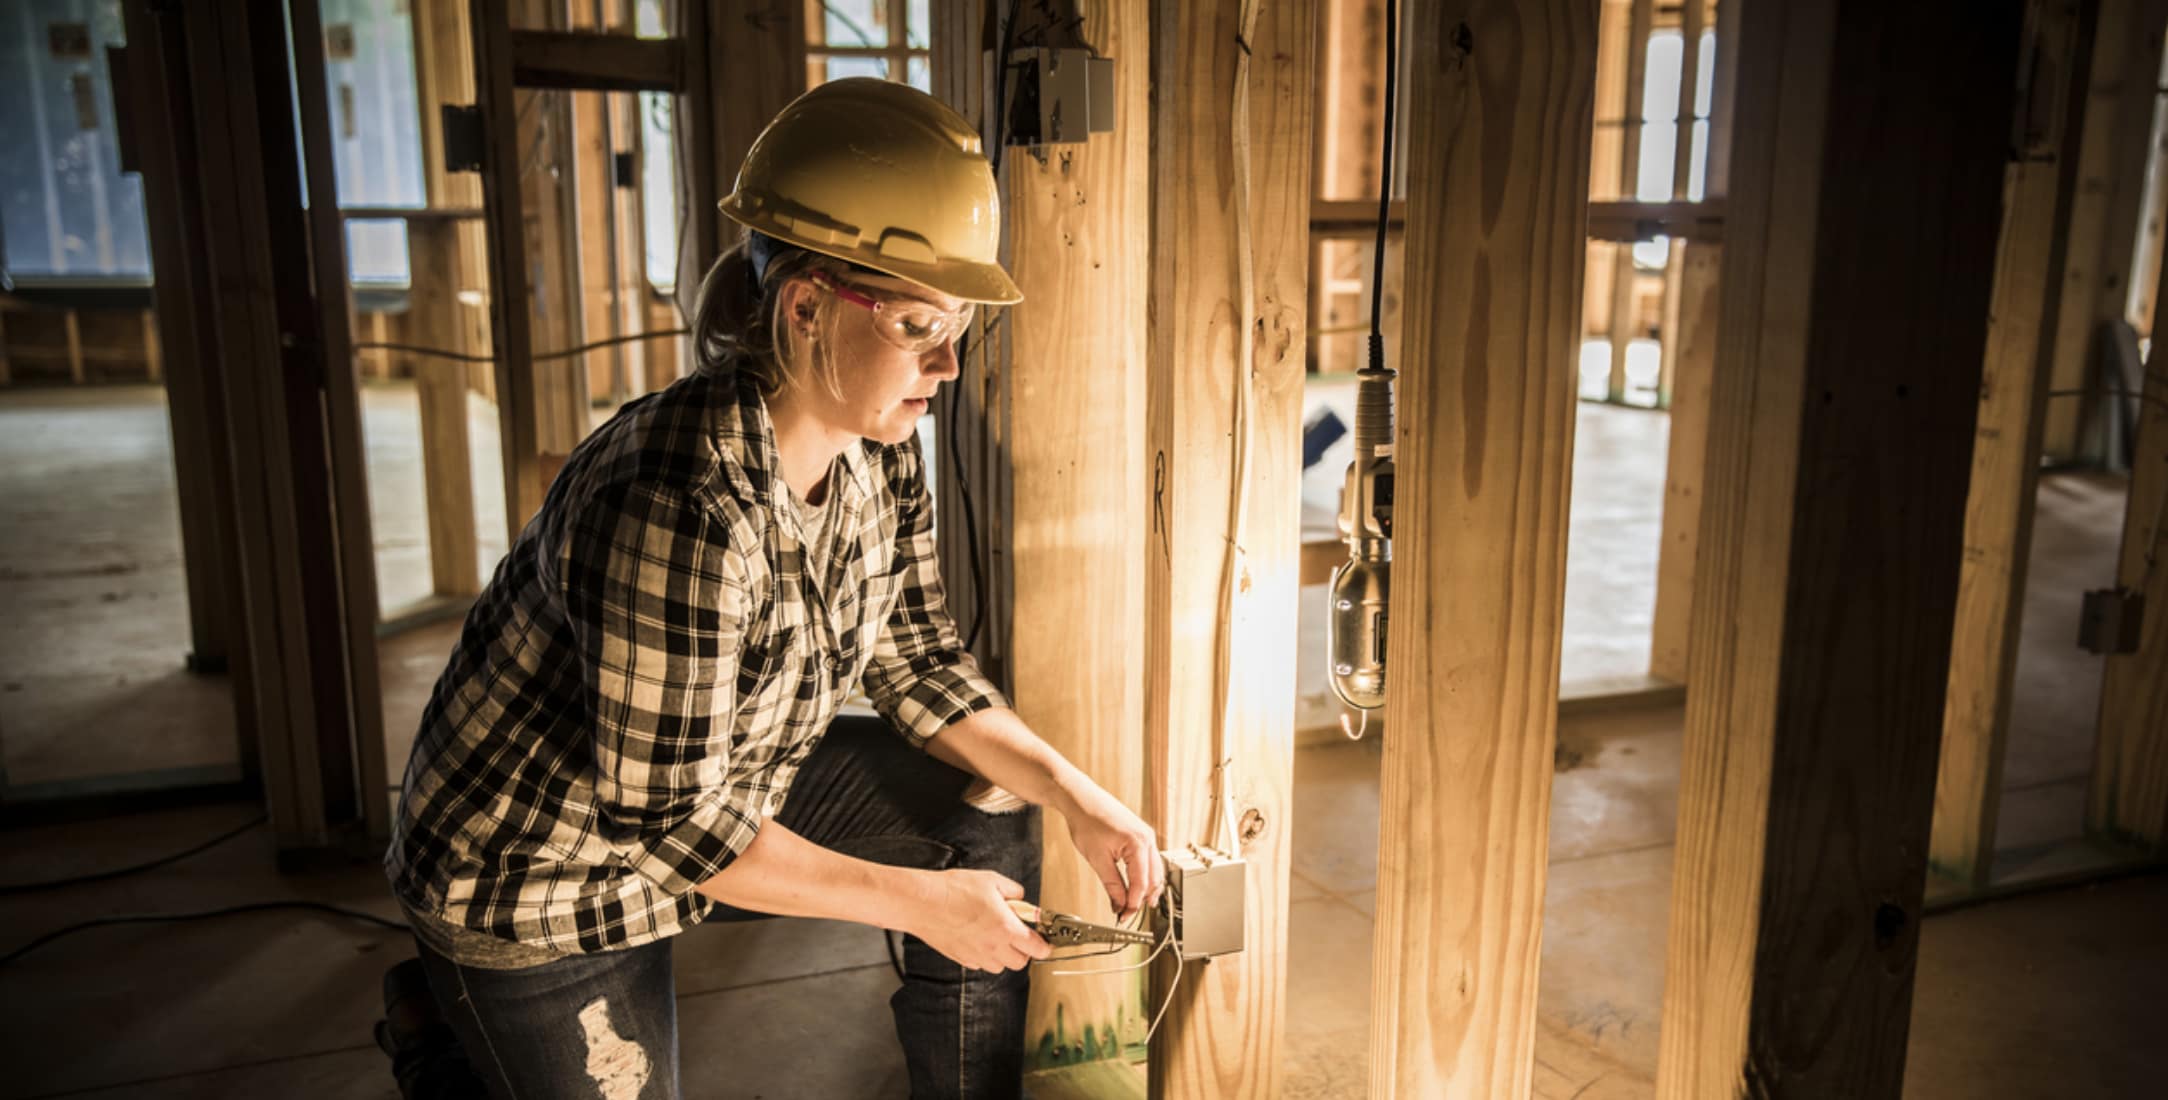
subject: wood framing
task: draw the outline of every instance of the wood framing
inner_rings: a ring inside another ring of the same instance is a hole
[[[1594,0],[1465,0],[1414,6],[1406,71],[1409,79],[1406,369],[1401,373],[1394,556],[1374,967],[1370,1095],[1380,1100],[1525,1098],[1531,1090],[1538,964],[1560,663],[1567,528],[1598,21]]]
[[[2136,652],[2111,655],[2106,662],[2093,780],[2086,814],[2089,831],[2101,838],[2138,846],[2154,857],[2168,853],[2168,343],[2155,337],[2146,369],[2136,459],[2132,468],[2118,576],[2119,584],[2142,593],[2145,603],[2142,632]]]
[[[2003,213],[1967,500],[1964,540],[1930,848],[1931,866],[1969,889],[1989,885],[2032,530],[2053,321],[2062,289],[2052,276],[2060,268],[2065,238],[2057,231],[2072,204],[2068,184],[2075,177],[2074,132],[2092,30],[2085,22],[2098,7],[2073,0],[2032,0],[2027,5],[2027,35],[2015,78],[2027,98],[2016,107],[2017,131],[2025,136],[2004,169]]]
[[[1077,42],[1116,59],[1116,130],[1080,145],[1001,151],[1009,266],[1027,297],[966,341],[962,376],[943,397],[937,429],[941,538],[950,606],[966,632],[983,623],[977,649],[1026,720],[1060,752],[1131,806],[1141,801],[1143,758],[1143,533],[1148,520],[1144,458],[1146,255],[1135,245],[1146,233],[1146,0],[1108,0],[1078,5]],[[1027,1064],[1033,1071],[1123,1056],[1145,1036],[1144,1007],[1134,975],[1046,975],[1035,980],[1026,1022]],[[989,6],[972,0],[943,0],[932,9],[935,92],[992,134]],[[1050,907],[1108,918],[1105,890],[1056,823],[1046,829],[1040,898]]]
[[[782,108],[806,90],[806,24],[803,4],[770,0],[710,0],[707,19],[708,53],[713,60],[709,77],[715,195],[705,203],[710,210],[731,188],[743,161],[757,135]],[[704,253],[708,263],[730,242],[717,238],[714,251]],[[734,225],[718,231],[735,240]]]
[[[2098,31],[2089,70],[2077,147],[2078,175],[2064,229],[2069,243],[2061,270],[2062,295],[2054,318],[2050,389],[2057,391],[2085,389],[2090,385],[2096,334],[2102,321],[2123,316],[2128,278],[2136,243],[2157,77],[2162,59],[2163,28],[2168,26],[2168,0],[2099,0]],[[2095,401],[2067,399],[2053,402],[2047,410],[2042,445],[2049,458],[2079,458],[2081,425]]]
[[[534,332],[528,309],[530,286],[525,221],[526,203],[520,181],[524,140],[521,127],[505,124],[518,117],[509,42],[509,0],[471,0],[469,26],[473,44],[476,103],[483,118],[498,124],[485,125],[480,187],[487,216],[494,379],[499,410],[507,537],[513,539],[540,507],[544,488],[537,383],[533,369]]]
[[[520,87],[586,90],[680,92],[683,86],[683,43],[676,38],[646,39],[591,30],[565,31],[520,29],[511,32],[515,84]]]
[[[187,102],[171,105],[196,144],[191,202],[177,217],[201,257],[203,308],[222,368],[235,480],[235,543],[248,658],[236,671],[274,830],[282,851],[333,844],[360,830],[381,834],[386,810],[373,617],[374,594],[350,349],[347,345],[343,234],[334,202],[319,24],[312,0],[296,0],[291,31],[278,5],[188,6],[156,16],[182,25],[188,59]],[[304,211],[301,164],[313,185]]]
[[[1718,364],[1717,354],[1723,245],[1688,242],[1680,250],[1676,327],[1665,335],[1673,365],[1670,391],[1659,402],[1670,410],[1657,575],[1651,627],[1650,676],[1681,683],[1687,680],[1689,642],[1712,391]]]
[[[1896,1097],[1900,1090],[1963,527],[1963,490],[1970,466],[2019,20],[2017,2],[1888,5],[1868,0],[1744,4],[1735,45],[1739,63],[1707,489],[1701,530],[1657,1094],[1661,1097]],[[1931,37],[1941,44],[1914,66],[1879,60]],[[1860,166],[1873,166],[1875,186],[1857,186]]]
[[[209,318],[214,296],[203,246],[191,245],[187,227],[200,210],[193,121],[174,105],[172,91],[187,83],[186,41],[178,21],[159,19],[142,0],[125,0],[122,10],[129,42],[128,114],[150,122],[133,128],[133,158],[140,171],[155,280],[154,303],[172,443],[175,483],[191,629],[190,669],[205,673],[229,670],[231,653],[247,651],[241,582],[233,542],[236,530],[231,438],[223,396],[225,370]],[[256,777],[253,705],[242,678],[236,678],[233,692],[244,776]]]
[[[1145,547],[1147,813],[1168,848],[1210,843],[1246,858],[1243,951],[1188,965],[1170,990],[1171,967],[1154,969],[1155,992],[1172,997],[1149,1064],[1152,1095],[1173,1098],[1274,1097],[1280,1092],[1291,826],[1301,418],[1316,35],[1308,7],[1246,0],[1159,0],[1151,25],[1151,272],[1147,431],[1152,492]]]
[[[458,361],[415,355],[409,358],[419,407],[426,524],[433,593],[438,596],[465,597],[480,593],[480,566],[468,420],[466,370]],[[407,336],[417,346],[464,350],[455,280],[459,270],[458,221],[419,219],[407,223],[411,260]]]
[[[1623,88],[1617,198],[1624,200],[1637,200],[1640,154],[1644,125],[1644,94],[1648,48],[1653,19],[1653,0],[1629,0]],[[1628,386],[1627,365],[1634,332],[1636,287],[1638,276],[1633,247],[1623,244],[1614,250],[1608,332],[1611,353],[1607,399],[1616,403],[1624,402]]]
[[[1716,6],[1716,42],[1703,201],[1691,206],[1714,213],[1719,219],[1716,234],[1689,234],[1679,261],[1677,329],[1666,333],[1668,367],[1659,402],[1670,418],[1656,591],[1652,615],[1650,675],[1684,683],[1689,669],[1689,644],[1702,500],[1705,484],[1711,389],[1716,371],[1721,263],[1721,219],[1728,187],[1738,52],[1734,47],[1739,7],[1750,0],[1719,0]],[[1683,174],[1674,195],[1685,194]]]
[[[433,591],[438,596],[469,597],[481,591],[478,534],[467,409],[468,369],[454,359],[415,357],[411,362],[419,409],[427,527]],[[425,198],[433,211],[480,206],[479,181],[472,175],[444,170],[441,128],[442,107],[473,98],[473,54],[464,5],[457,0],[417,0],[413,12],[417,104],[422,122]],[[460,292],[480,274],[480,219],[408,219],[407,224],[411,274],[404,342],[466,354],[478,354]]]

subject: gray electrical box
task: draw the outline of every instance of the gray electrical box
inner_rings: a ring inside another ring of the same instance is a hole
[[[1239,952],[1244,948],[1246,865],[1242,858],[1224,855],[1212,849],[1192,847],[1184,850],[1163,852],[1174,924],[1172,931],[1180,957],[1187,960]]]
[[[1013,90],[1008,143],[1025,146],[1084,143],[1090,134],[1112,132],[1115,120],[1114,61],[1081,48],[1017,50],[1010,58],[1010,82]]]

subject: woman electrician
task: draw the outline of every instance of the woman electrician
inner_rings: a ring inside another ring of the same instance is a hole
[[[678,1095],[671,938],[700,922],[777,914],[848,920],[905,933],[904,984],[891,1001],[915,1097],[1005,1097],[1019,1090],[1028,965],[1049,947],[1007,904],[1037,892],[1039,806],[1055,807],[1123,918],[1156,904],[1164,881],[1155,835],[1133,812],[1049,747],[1007,705],[960,644],[937,576],[931,503],[914,431],[942,383],[958,375],[955,345],[978,303],[1013,304],[1022,296],[998,262],[998,189],[976,132],[946,105],[898,83],[859,78],[819,86],[789,105],[757,139],[722,210],[748,233],[704,278],[693,323],[697,372],[626,407],[575,449],[477,602],[427,707],[407,770],[386,871],[414,925],[429,986],[474,1070],[498,1097]],[[882,717],[838,717],[838,706],[861,689]]]

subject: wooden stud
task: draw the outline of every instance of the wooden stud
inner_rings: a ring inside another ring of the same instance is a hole
[[[152,309],[139,311],[139,321],[141,332],[143,353],[147,380],[158,384],[163,378],[163,364],[155,313]]]
[[[438,597],[465,597],[480,593],[478,533],[467,408],[471,367],[454,360],[416,357],[411,360],[419,407],[425,501],[433,590]],[[477,203],[478,180],[473,174],[445,172],[441,144],[441,107],[473,97],[473,54],[465,10],[456,0],[416,0],[413,17],[418,106],[423,121],[425,194],[432,210]],[[487,344],[476,339],[462,295],[484,268],[473,253],[475,225],[464,219],[409,219],[410,284],[406,342],[468,354]]]
[[[731,61],[711,71],[713,170],[719,191],[705,203],[709,209],[728,191],[753,141],[779,111],[807,89],[805,56],[807,23],[803,6],[771,0],[712,0],[708,28],[711,56]],[[728,242],[718,238],[704,253],[701,272]],[[725,231],[735,240],[735,225]]]
[[[2055,391],[2084,390],[2092,386],[2095,343],[2101,322],[2123,316],[2128,275],[2135,247],[2157,77],[2162,57],[2163,28],[2168,26],[2168,3],[2163,0],[2101,0],[2078,148],[2078,178],[2064,229],[2069,241],[2061,273],[2062,293],[2055,319],[2050,388]],[[2079,428],[2095,403],[2089,400],[2060,400],[2049,405],[2042,449],[2049,458],[2077,458],[2081,444]]]
[[[623,252],[617,246],[616,203],[610,127],[605,122],[611,96],[607,93],[570,91],[574,129],[574,160],[567,173],[575,178],[574,199],[580,254],[587,259],[578,272],[577,307],[583,315],[583,340],[594,341],[623,335],[613,303],[620,291],[617,264]],[[615,404],[630,396],[626,344],[594,350],[582,356],[588,405]]]
[[[63,309],[63,326],[65,337],[66,358],[71,381],[79,386],[86,381],[83,346],[78,313],[74,308]]]
[[[1147,234],[1147,25],[1143,0],[1112,0],[1081,6],[1083,40],[1115,62],[1118,129],[1081,145],[1004,151],[1011,269],[1027,299],[1008,313],[1008,366],[985,411],[1022,430],[1005,431],[1009,490],[993,508],[1000,481],[971,471],[980,521],[1012,574],[1008,611],[990,622],[1002,634],[1006,676],[1019,712],[1062,753],[1132,807],[1143,798],[1144,531],[1147,525],[1145,255],[1136,245]],[[1108,1055],[1143,1038],[1145,1022],[1130,975],[1065,978],[1037,981],[1027,1017],[1027,1052],[1034,1066]],[[1047,829],[1041,887],[1048,904],[1109,918],[1105,889],[1059,829]],[[974,38],[965,37],[953,52],[961,75],[985,73]],[[1077,1049],[1088,1034],[1098,1036],[1098,1049]],[[1060,433],[1032,429],[1055,423],[1067,425]],[[983,359],[969,370],[991,372]]]
[[[334,718],[320,717],[314,728],[327,814],[334,828],[357,822],[372,841],[390,836],[385,739],[375,633],[379,604],[365,460],[366,446],[349,321],[352,309],[344,223],[338,210],[320,0],[289,0],[292,78],[306,201],[307,259],[310,263],[323,382],[319,394],[329,475],[313,488],[329,511],[320,521],[336,546],[338,606],[323,613],[319,629],[339,636],[343,652],[325,639],[326,661],[344,661],[344,711]]]
[[[1716,41],[1703,202],[1693,205],[1720,214],[1716,233],[1689,236],[1680,265],[1678,330],[1666,336],[1673,365],[1661,399],[1670,420],[1656,592],[1652,619],[1650,675],[1683,683],[1689,667],[1689,642],[1713,377],[1717,366],[1719,277],[1722,265],[1720,212],[1724,209],[1729,177],[1732,107],[1737,75],[1736,25],[1741,0],[1719,0],[1716,10]]]
[[[1369,1095],[1382,1099],[1528,1097],[1531,1085],[1550,782],[1553,769],[1582,272],[1599,8],[1592,0],[1464,0],[1414,6],[1409,73],[1407,323],[1397,442],[1398,479],[1383,776]]]
[[[1707,24],[1706,5],[1716,0],[1685,0],[1681,14],[1682,62],[1676,118],[1673,199],[1680,201],[1691,201],[1695,114],[1698,98],[1698,83],[1704,59],[1701,55],[1701,40]],[[1712,85],[1712,115],[1714,106],[1714,90]]]
[[[134,79],[126,84],[133,117],[157,121],[135,128],[134,154],[139,168],[156,289],[154,332],[166,396],[191,634],[188,668],[205,673],[229,668],[230,651],[246,652],[237,555],[232,548],[236,528],[231,444],[221,392],[224,371],[215,341],[208,336],[215,295],[209,287],[206,249],[185,247],[187,223],[201,224],[194,192],[203,187],[205,175],[194,170],[194,119],[178,112],[176,88],[186,88],[184,75],[168,69],[168,59],[185,48],[178,20],[157,20],[143,0],[126,0],[121,12],[131,46],[127,64]],[[245,673],[232,680],[238,755],[246,779],[257,780],[256,721]],[[0,340],[0,382],[5,382],[4,340]]]
[[[455,361],[418,356],[410,358],[419,403],[425,509],[433,590],[440,597],[470,597],[481,592],[475,493],[472,477],[465,366]],[[411,341],[421,346],[460,349],[464,344],[454,278],[457,268],[458,222],[418,220],[408,223],[412,268],[408,315]]]
[[[530,314],[524,196],[520,176],[527,127],[502,124],[518,116],[511,66],[508,0],[471,0],[469,25],[473,43],[476,101],[483,117],[499,124],[485,127],[481,187],[487,223],[494,381],[500,414],[500,438],[508,539],[514,539],[541,505],[543,489],[538,385],[532,362],[534,333]]]
[[[2087,811],[2088,830],[2105,840],[2138,845],[2153,857],[2168,853],[2168,343],[2155,337],[2146,371],[2118,574],[2119,584],[2143,595],[2142,632],[2136,652],[2111,655],[2106,660],[2094,770]]]
[[[1650,676],[1684,683],[1689,670],[1688,646],[1712,387],[1716,370],[1721,244],[1681,243],[1678,326],[1666,341],[1675,347],[1672,383],[1664,402],[1670,411],[1665,490],[1651,639]]]
[[[1151,36],[1151,284],[1148,431],[1153,493],[1146,547],[1146,730],[1149,816],[1168,848],[1209,843],[1247,859],[1243,951],[1186,967],[1178,987],[1167,988],[1171,967],[1154,969],[1155,993],[1172,998],[1150,1056],[1150,1087],[1160,1097],[1276,1097],[1281,1081],[1291,818],[1300,451],[1315,34],[1307,7],[1242,0],[1165,0],[1155,5]]]
[[[1364,299],[1374,258],[1383,92],[1384,0],[1331,0],[1317,7],[1320,63],[1317,67],[1313,163],[1318,173],[1312,209],[1313,260],[1311,265],[1310,362],[1313,369],[1323,372],[1354,370],[1363,363],[1368,306]],[[1338,218],[1342,224],[1331,226],[1320,223],[1320,214]]]
[[[2090,28],[2082,28],[2076,0],[2032,0],[2027,6],[2028,50],[2017,75],[2030,98],[2017,109],[2021,131],[2040,121],[2049,131],[2031,136],[2004,168],[2004,219],[1997,256],[1972,462],[1930,852],[1931,866],[1970,890],[1989,885],[2035,507],[2052,334],[2048,329],[2063,288],[2053,279],[2065,239],[2056,231],[2071,201],[2065,188],[2075,176],[2075,112],[2089,51]]]
[[[640,91],[677,92],[683,88],[683,43],[676,38],[644,39],[597,30],[583,31],[517,29],[510,34],[514,57],[514,82],[519,87],[636,92]]]
[[[1646,81],[1647,55],[1652,23],[1653,0],[1632,0],[1626,44],[1625,81],[1620,149],[1618,199],[1637,200],[1640,155],[1644,126],[1644,88]],[[1622,243],[1614,250],[1608,332],[1611,354],[1607,399],[1614,403],[1624,403],[1627,394],[1629,352],[1638,327],[1637,292],[1639,280],[1632,244]]]
[[[1718,354],[1699,556],[1657,1096],[1896,1097],[1901,1085],[1931,806],[1991,274],[2019,19],[2016,2],[1888,5],[1869,0],[1745,4],[1734,41],[1739,60]],[[1923,65],[1889,66],[1876,60],[1932,36],[1942,44]],[[1860,164],[1876,165],[1876,186],[1856,186]]]

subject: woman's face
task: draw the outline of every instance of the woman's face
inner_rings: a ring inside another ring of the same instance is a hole
[[[939,385],[960,373],[953,340],[942,340],[920,353],[900,347],[879,329],[885,326],[895,334],[923,331],[908,320],[961,311],[967,303],[897,278],[850,271],[833,279],[839,294],[808,279],[792,279],[785,307],[800,323],[800,359],[796,399],[825,424],[839,431],[888,444],[902,443],[915,433],[918,419],[927,414]],[[822,355],[831,356],[837,393],[821,382],[811,363]],[[879,312],[844,296],[878,301],[883,307]]]

